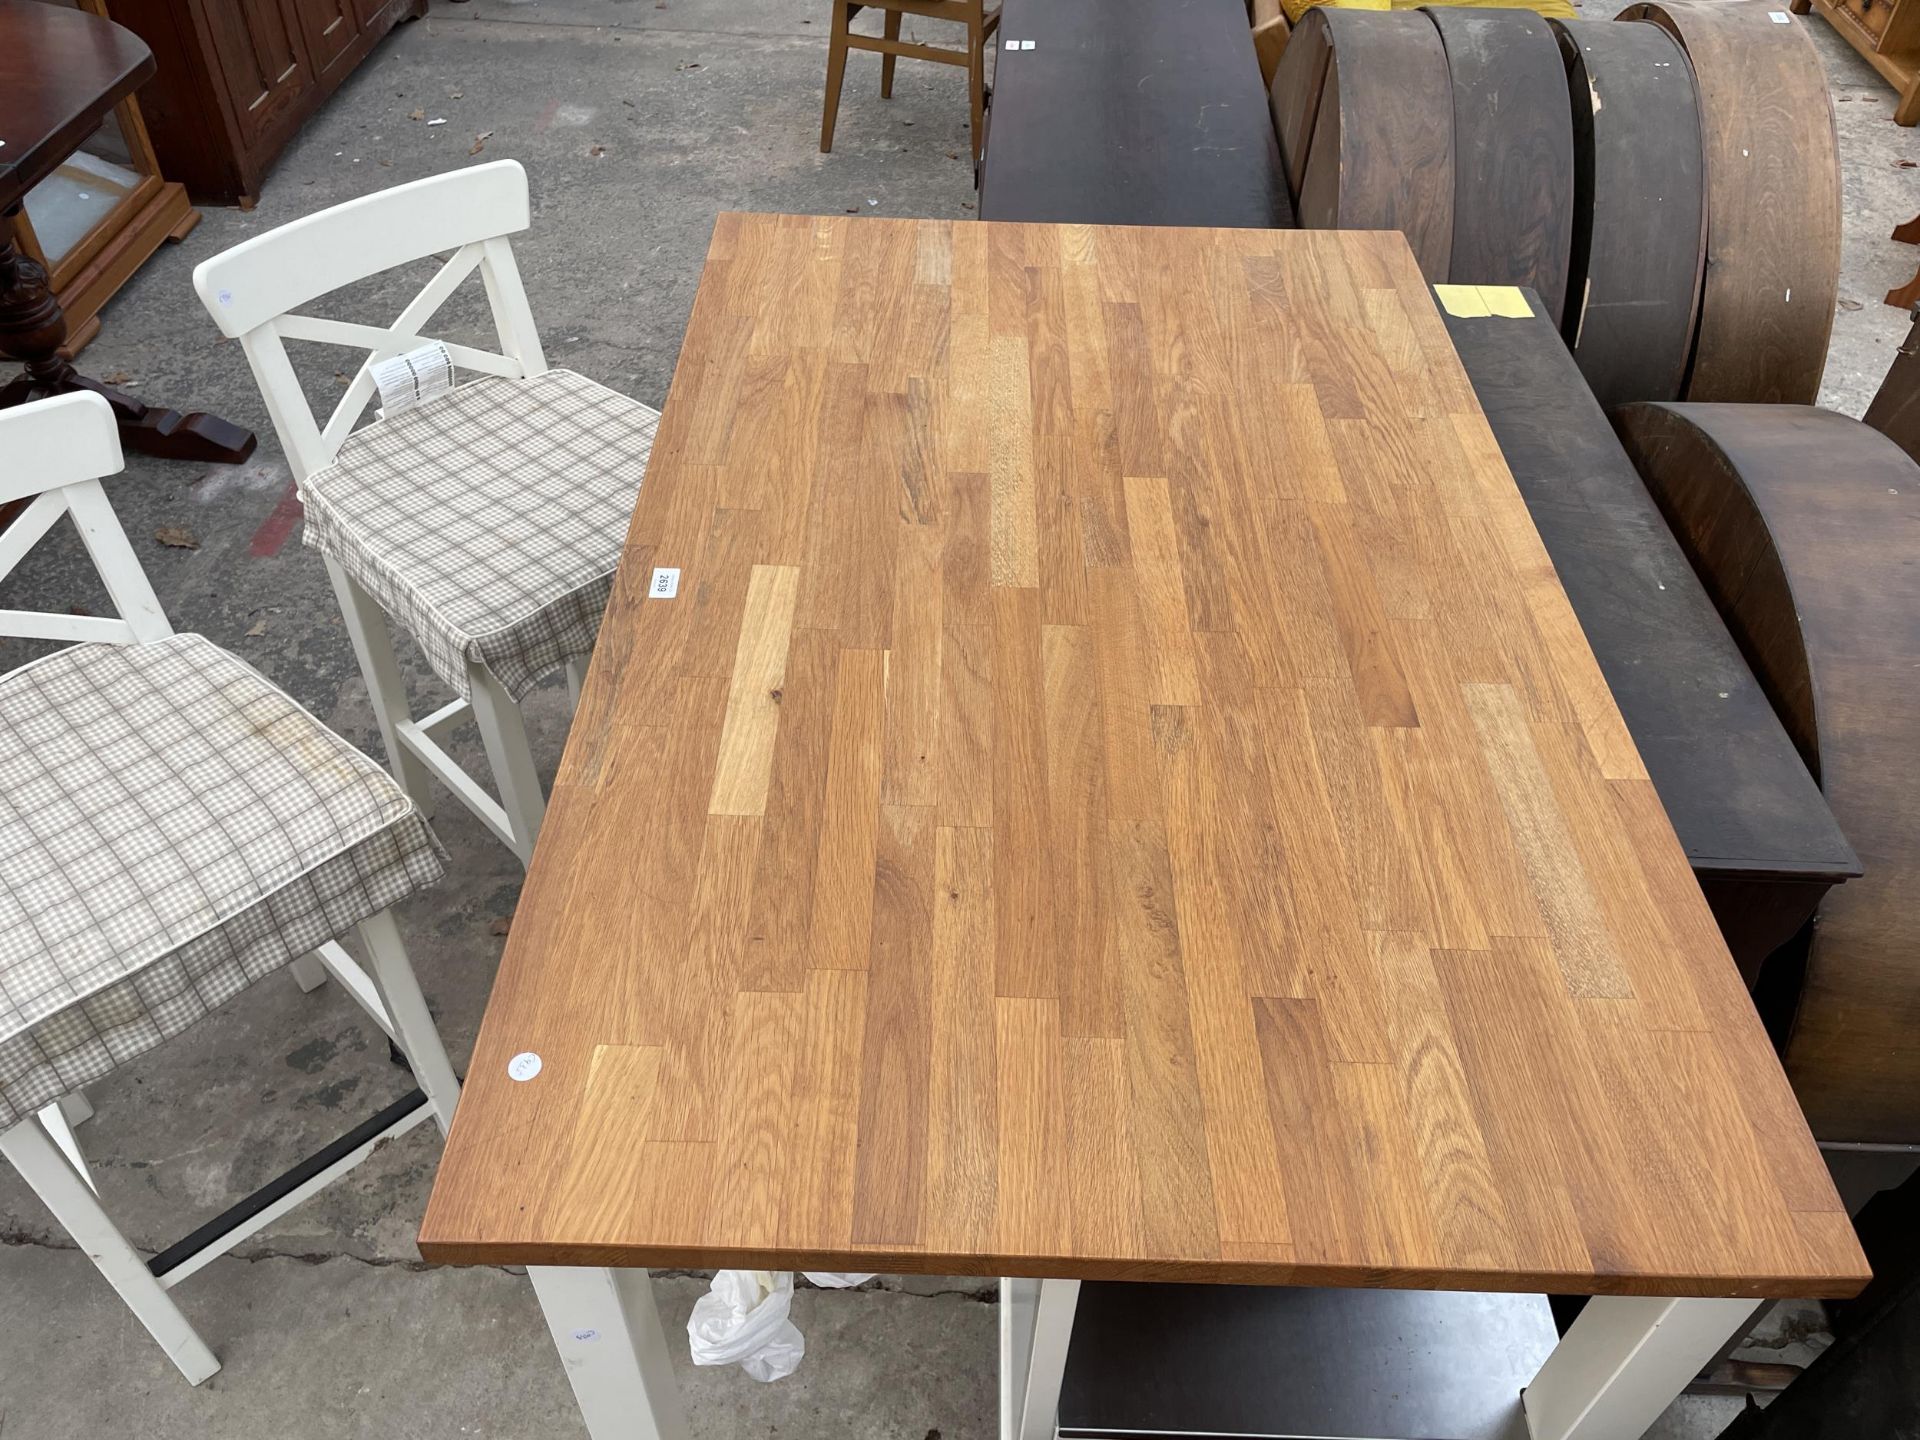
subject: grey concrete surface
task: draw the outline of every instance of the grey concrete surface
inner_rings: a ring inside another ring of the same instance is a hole
[[[275,170],[254,213],[212,208],[185,243],[161,251],[114,302],[82,366],[149,397],[214,410],[262,432],[255,460],[231,469],[135,458],[109,491],[175,623],[231,648],[375,755],[380,744],[321,563],[292,534],[274,543],[290,480],[238,348],[220,339],[189,288],[192,265],[240,240],[322,206],[481,158],[518,157],[533,177],[534,229],[516,246],[551,359],[657,405],[665,395],[714,216],[722,209],[967,217],[973,201],[962,71],[903,61],[891,102],[878,99],[878,57],[852,57],[833,155],[816,151],[828,8],[779,0],[436,0],[432,16],[398,31],[314,118]],[[524,1279],[506,1272],[421,1268],[413,1243],[439,1147],[425,1126],[182,1287],[179,1298],[227,1364],[202,1390],[186,1388],[13,1173],[0,1166],[0,1440],[113,1440],[117,1437],[570,1436],[582,1433]],[[196,1030],[91,1088],[100,1115],[81,1132],[106,1202],[137,1245],[158,1249],[404,1090],[381,1038],[334,985],[309,997],[282,978],[254,987]],[[813,1354],[795,1379],[765,1388],[732,1373],[681,1371],[699,1436],[983,1437],[991,1433],[995,1391],[991,1284],[920,1278],[885,1293],[802,1294],[798,1308]],[[1891,126],[1891,92],[1818,22],[1811,26],[1832,74],[1846,173],[1845,275],[1824,400],[1849,414],[1862,411],[1906,326],[1878,297],[1911,274],[1920,253],[1885,236],[1920,206],[1915,133]],[[469,1052],[518,890],[519,867],[451,801],[434,820],[455,861],[446,884],[404,907],[401,925],[457,1065]],[[63,537],[42,546],[0,590],[0,604],[100,605],[79,549]],[[330,313],[380,319],[395,313],[429,272],[416,270],[350,290]],[[564,737],[566,705],[557,680],[528,704],[536,751],[550,773]],[[1715,1435],[1732,1410],[1722,1401],[1684,1401],[1661,1423],[1667,1440]],[[347,352],[299,347],[314,395],[336,394]],[[682,1324],[700,1282],[676,1276],[662,1281],[670,1331]],[[402,654],[420,705],[445,698],[417,656]],[[907,17],[909,33],[942,44],[953,28]],[[189,529],[195,549],[159,545],[161,527]],[[456,332],[481,320],[472,296],[455,305]],[[0,643],[0,669],[17,662],[22,647]]]

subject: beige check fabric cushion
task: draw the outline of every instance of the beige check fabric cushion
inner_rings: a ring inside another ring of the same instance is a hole
[[[251,983],[441,877],[445,862],[436,838],[389,776],[245,664],[198,635],[179,635],[146,645],[78,645],[0,676],[0,1130],[186,1028]]]
[[[656,431],[659,412],[569,371],[554,370],[529,380],[491,378],[468,384],[349,435],[333,464],[305,482],[306,541],[334,560],[419,641],[431,668],[461,696],[469,697],[468,660],[484,664],[516,700],[562,661],[591,654]]]

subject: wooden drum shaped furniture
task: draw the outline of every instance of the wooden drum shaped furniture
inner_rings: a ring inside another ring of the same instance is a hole
[[[1528,11],[1436,6],[1424,10],[1439,33],[1447,63],[1452,99],[1454,198],[1450,275],[1464,284],[1530,285],[1539,295],[1556,324],[1565,307],[1574,200],[1574,142],[1565,68],[1551,22]]]
[[[1867,1272],[1834,1188],[1404,240],[1395,234],[721,216],[615,589],[419,1241],[433,1263],[526,1263],[595,1440],[685,1434],[646,1265],[711,1265],[1005,1275],[1002,1435],[1051,1435],[1082,1279],[1597,1294],[1525,1389],[1535,1440],[1637,1436],[1769,1295],[1856,1293]]]
[[[1619,25],[1550,21],[1524,10],[1429,6],[1417,11],[1311,10],[1295,30],[1275,72],[1269,99],[1283,164],[1302,228],[1400,228],[1433,282],[1524,285],[1537,290],[1605,405],[1646,398],[1809,403],[1817,393],[1837,290],[1839,231],[1838,153],[1824,72],[1801,23],[1768,0],[1678,0],[1629,7]]]
[[[1818,396],[1837,297],[1841,207],[1837,141],[1825,69],[1802,23],[1770,0],[1668,0],[1630,6],[1618,18],[1656,23],[1674,36],[1686,50],[1698,83],[1708,189],[1706,268],[1687,400],[1811,404]]]
[[[1271,91],[1271,107],[1285,174],[1292,188],[1300,225],[1308,229],[1398,229],[1406,235],[1425,276],[1436,283],[1450,278],[1455,196],[1451,87],[1440,37],[1423,12],[1375,13],[1316,6],[1301,20],[1281,58]]]
[[[1626,446],[1747,655],[1862,861],[1866,874],[1827,897],[1814,926],[1785,1047],[1785,1066],[1815,1133],[1822,1141],[1920,1146],[1920,924],[1913,902],[1920,871],[1920,580],[1914,541],[1920,533],[1920,467],[1880,432],[1833,412],[1797,406],[1635,405],[1615,413]]]
[[[1563,331],[1582,375],[1603,409],[1634,399],[1671,400],[1681,396],[1691,354],[1705,252],[1705,163],[1696,89],[1688,62],[1674,39],[1661,27],[1597,22],[1554,22],[1566,63],[1575,152],[1572,250]]]

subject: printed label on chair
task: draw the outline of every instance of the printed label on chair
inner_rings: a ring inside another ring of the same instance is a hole
[[[381,418],[389,417],[454,388],[454,371],[449,352],[443,343],[434,342],[372,365],[370,373],[381,397]]]

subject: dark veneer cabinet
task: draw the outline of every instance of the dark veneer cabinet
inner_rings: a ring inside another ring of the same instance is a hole
[[[196,202],[252,206],[275,159],[304,122],[397,22],[426,14],[428,0],[108,0],[110,17],[139,35],[154,52],[158,72],[141,93],[142,110],[163,172],[184,183]]]

